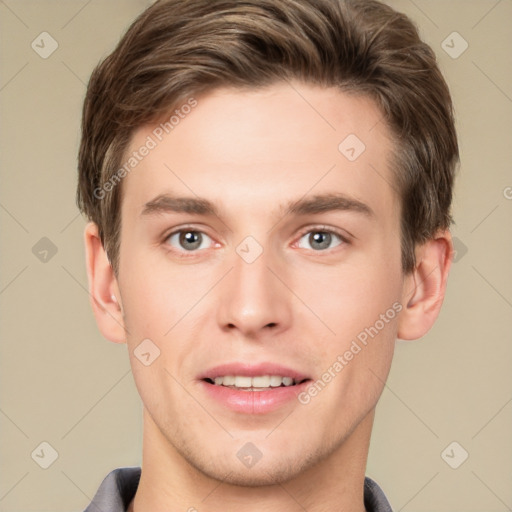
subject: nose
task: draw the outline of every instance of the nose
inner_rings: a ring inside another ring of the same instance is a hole
[[[218,307],[217,312],[219,325],[223,331],[237,331],[245,336],[254,338],[263,335],[264,332],[276,334],[287,329],[290,325],[292,315],[291,306],[291,293],[277,276],[283,273],[277,259],[272,257],[271,253],[264,250],[262,254],[253,262],[249,263],[236,253],[233,256],[233,267],[221,284],[218,291]]]

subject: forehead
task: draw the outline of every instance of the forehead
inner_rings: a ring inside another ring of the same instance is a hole
[[[336,89],[294,83],[278,84],[257,90],[219,89],[182,103],[194,107],[178,107],[162,122],[139,128],[134,134],[124,160],[138,158],[136,165],[123,181],[123,209],[140,212],[148,201],[164,193],[208,198],[222,209],[232,208],[257,214],[290,202],[308,194],[339,192],[373,204],[372,209],[383,212],[394,208],[396,196],[388,163],[392,148],[388,128],[382,121],[382,114],[373,101],[367,97],[346,93]],[[145,146],[151,149],[141,151]]]

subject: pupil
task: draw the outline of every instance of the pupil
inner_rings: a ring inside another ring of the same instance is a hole
[[[201,237],[200,233],[196,232],[185,232],[180,235],[180,243],[184,249],[191,250],[198,248],[201,244]]]
[[[331,234],[324,232],[317,232],[310,235],[310,242],[312,247],[318,249],[324,249],[330,247],[331,238]]]

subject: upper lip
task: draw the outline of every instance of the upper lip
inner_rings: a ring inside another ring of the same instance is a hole
[[[264,362],[256,364],[251,364],[240,362],[233,362],[219,365],[211,368],[207,370],[198,377],[200,380],[209,379],[213,380],[217,377],[230,376],[247,376],[251,377],[268,375],[271,376],[292,377],[297,383],[310,378],[306,374],[284,366],[268,362]]]

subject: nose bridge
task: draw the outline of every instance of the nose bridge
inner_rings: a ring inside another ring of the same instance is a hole
[[[277,259],[271,250],[256,247],[253,241],[247,240],[238,246],[232,260],[232,269],[224,283],[221,293],[218,311],[221,327],[235,328],[246,334],[255,333],[265,327],[272,327],[276,329],[285,327],[290,321],[289,299],[286,289],[269,268],[277,266]]]

